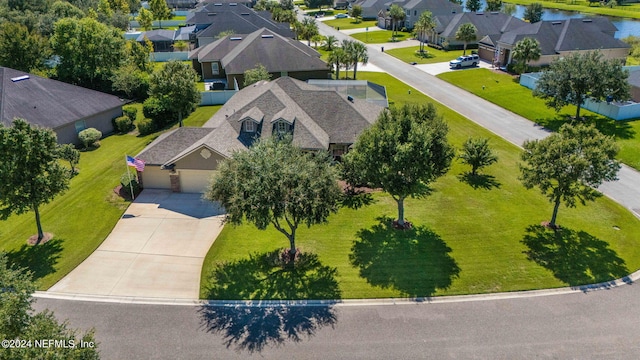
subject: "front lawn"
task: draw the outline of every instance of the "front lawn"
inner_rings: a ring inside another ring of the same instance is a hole
[[[336,269],[340,298],[372,298],[467,294],[547,288],[599,281],[625,275],[640,267],[640,222],[625,209],[608,199],[602,198],[586,207],[573,209],[561,208],[558,222],[567,229],[555,238],[552,232],[537,232],[536,225],[550,218],[552,205],[536,191],[524,189],[517,178],[520,149],[446,108],[436,105],[450,127],[450,140],[457,148],[470,136],[489,136],[491,146],[498,152],[499,162],[486,170],[484,178],[466,182],[462,174],[469,169],[456,161],[448,174],[434,184],[432,195],[424,199],[411,199],[406,202],[406,217],[416,226],[417,231],[400,232],[390,229],[376,218],[384,216],[394,218],[398,215],[395,203],[387,194],[375,193],[375,204],[356,210],[344,209],[330,217],[328,224],[298,229],[297,246],[304,252],[317,254],[321,265]],[[246,289],[250,281],[265,271],[258,261],[263,254],[287,247],[288,241],[273,228],[261,232],[251,225],[233,226],[227,224],[206,256],[202,273],[201,298],[209,298],[207,278],[217,264],[227,264],[224,269],[230,277],[228,284],[217,284],[216,292],[223,286],[227,295],[237,289]],[[360,72],[358,78],[385,85],[393,103],[423,103],[432,100],[387,74]],[[281,273],[277,272],[262,280],[264,287],[253,292],[255,299],[268,298],[279,291]],[[324,294],[322,284],[317,284],[318,289],[306,290],[292,297],[303,297],[307,294]],[[249,265],[242,271],[238,271],[238,264]]]
[[[542,99],[533,97],[532,91],[514,81],[512,76],[503,73],[499,73],[485,69],[475,69],[462,72],[457,71],[440,74],[438,77],[513,112],[552,130],[557,130],[566,120],[570,116],[575,116],[575,106],[567,106],[559,113],[547,107]],[[626,164],[640,171],[640,121],[616,121],[583,109],[580,114],[590,121],[594,122],[600,131],[608,135],[614,135],[620,147],[619,159]]]
[[[373,20],[362,20],[358,22],[353,18],[344,18],[342,19],[336,19],[323,21],[323,23],[327,25],[341,30],[356,29],[360,28],[364,31],[366,27],[372,28],[377,26],[377,21]]]
[[[419,54],[419,46],[402,48],[387,50],[386,53],[395,57],[405,62],[410,63],[415,62],[419,64],[428,64],[444,62],[448,62],[463,54],[463,50],[457,50],[445,51],[429,47],[425,45],[424,48],[425,54]]]
[[[365,43],[371,44],[392,42],[392,30],[378,30],[380,31],[362,32],[353,34],[350,36]],[[398,31],[395,37],[395,41],[400,41],[410,39],[412,34]]]
[[[38,281],[38,290],[46,290],[66,275],[83,261],[104,241],[126,209],[129,203],[116,195],[113,190],[119,183],[121,175],[127,171],[124,155],[136,155],[159,134],[154,134],[142,137],[130,133],[125,135],[113,135],[100,140],[101,145],[98,149],[81,153],[80,162],[78,166],[80,173],[71,180],[70,189],[65,193],[55,198],[51,203],[40,208],[43,230],[55,234],[54,239],[47,243],[36,247],[26,246],[26,239],[37,232],[33,211],[19,216],[13,215],[7,220],[0,222],[0,251],[8,252],[8,259],[18,266],[25,267],[34,272],[34,279]],[[200,107],[184,120],[185,126],[202,126],[221,106]],[[128,104],[138,109],[138,119],[142,119],[141,103]]]

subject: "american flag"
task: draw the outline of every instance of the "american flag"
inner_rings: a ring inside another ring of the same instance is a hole
[[[144,171],[145,163],[144,161],[138,158],[134,158],[130,156],[127,155],[126,158],[127,165],[135,167],[137,171]]]

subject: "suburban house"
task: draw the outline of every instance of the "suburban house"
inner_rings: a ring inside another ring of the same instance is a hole
[[[345,96],[334,90],[320,88],[289,77],[282,77],[269,82],[262,81],[245,88],[236,94],[201,128],[182,127],[163,134],[146,147],[137,157],[145,161],[146,165],[142,180],[143,187],[169,189],[178,192],[203,192],[221,160],[231,156],[232,152],[246,149],[258,138],[276,135],[291,134],[295,144],[309,151],[325,150],[330,152],[337,158],[343,155],[355,141],[358,135],[373,123],[384,108],[366,101]]]
[[[31,124],[46,128],[50,128],[56,132],[59,143],[79,143],[78,133],[87,128],[95,128],[106,134],[113,132],[112,119],[122,115],[123,101],[115,96],[88,89],[4,67],[0,67],[0,120],[3,125],[10,126],[14,118],[23,118]]]
[[[629,74],[628,81],[630,85],[630,89],[631,97],[634,102],[640,103],[640,66],[636,66],[628,68]]]
[[[174,30],[156,29],[158,30],[152,30],[140,33],[140,34],[136,39],[136,41],[144,44],[147,39],[152,43],[153,47],[153,52],[169,52],[173,51],[173,44],[175,39],[176,31]]]
[[[464,42],[456,40],[456,33],[462,24],[472,23],[476,29],[477,41],[467,43],[467,48],[477,46],[479,40],[487,36],[497,36],[506,32],[526,26],[528,23],[520,19],[501,12],[466,12],[450,15],[441,15],[433,16],[436,24],[435,32],[428,35],[427,42],[441,47],[458,48],[462,49]]]
[[[236,83],[241,89],[244,79],[244,72],[254,68],[259,64],[263,65],[271,75],[273,79],[283,76],[289,76],[300,80],[304,80],[316,78],[325,79],[329,78],[331,71],[328,64],[320,59],[320,54],[315,50],[296,40],[282,36],[268,29],[263,28],[247,35],[240,34],[227,36],[203,47],[197,48],[189,53],[189,58],[192,62],[195,70],[206,82],[224,83],[226,89],[234,89]]]
[[[630,46],[614,37],[614,33],[618,30],[607,17],[591,17],[587,18],[552,21],[543,21],[523,26],[500,34],[486,35],[479,42],[479,56],[488,61],[494,61],[502,67],[512,62],[512,50],[517,42],[527,37],[536,39],[540,44],[541,56],[539,60],[529,62],[534,66],[547,65],[555,59],[577,51],[585,51],[600,50],[605,58],[625,60],[629,52]]]
[[[455,14],[462,13],[463,9],[461,5],[452,2],[448,0],[408,0],[406,1],[395,1],[384,3],[385,6],[380,9],[377,14],[378,26],[385,29],[391,29],[393,25],[391,17],[388,14],[389,8],[393,3],[399,6],[405,11],[405,18],[397,24],[397,29],[402,29],[403,27],[410,30],[413,29],[415,23],[419,18],[420,14],[425,11],[430,11],[434,17],[439,15],[448,16]]]
[[[195,37],[196,47],[202,47],[215,41],[222,32],[232,32],[236,34],[249,34],[263,28],[269,29],[273,32],[285,37],[294,38],[295,34],[290,28],[289,23],[280,23],[272,21],[270,12],[266,11],[257,12],[250,8],[242,4],[236,3],[225,3],[217,2],[207,4],[193,11],[187,16],[186,21],[187,25],[195,26]]]

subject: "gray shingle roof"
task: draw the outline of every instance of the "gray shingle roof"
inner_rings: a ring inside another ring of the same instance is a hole
[[[507,14],[499,12],[475,13],[466,12],[457,14],[452,17],[446,16],[437,21],[445,27],[440,34],[440,35],[446,38],[454,37],[459,27],[463,24],[468,23],[472,23],[476,28],[477,39],[479,40],[487,35],[499,34],[519,28],[529,24],[522,20]]]
[[[145,37],[151,41],[173,41],[176,35],[176,31],[174,30],[156,29],[158,30],[152,30],[143,32],[137,37],[136,41],[140,42],[144,42]]]
[[[55,129],[112,109],[122,106],[123,102],[118,97],[92,90],[8,68],[0,67],[0,121],[5,125],[9,126],[15,117],[25,118],[29,123],[45,127]],[[14,82],[10,79],[29,75],[28,79]]]
[[[227,74],[242,74],[247,70],[255,68],[257,64],[261,64],[270,72],[286,72],[324,70],[328,70],[328,65],[320,59],[320,53],[296,40],[284,37],[267,29],[263,28],[248,35],[231,35],[200,48],[190,54],[190,59],[197,58],[199,62],[206,62],[219,61]],[[232,39],[242,38],[237,40]]]
[[[306,149],[328,149],[330,143],[351,144],[362,131],[373,123],[384,108],[356,98],[351,102],[334,90],[319,88],[288,77],[282,77],[270,82],[262,81],[245,88],[232,97],[202,128],[178,128],[159,137],[137,156],[153,165],[169,165],[186,155],[204,146],[228,158],[235,151],[245,149],[257,134],[243,132],[241,120],[247,117],[262,118],[258,134],[262,137],[272,136],[274,125],[271,120],[282,116],[293,120],[293,142]]]

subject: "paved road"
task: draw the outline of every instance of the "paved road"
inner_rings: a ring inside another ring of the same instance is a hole
[[[265,308],[235,309],[211,308],[205,313],[197,306],[164,306],[77,302],[45,299],[39,299],[36,304],[38,310],[48,306],[61,319],[68,318],[72,327],[83,328],[95,327],[103,359],[407,359],[638,359],[640,347],[636,337],[640,332],[640,287],[634,284],[608,290],[527,298],[485,301],[377,306],[351,306],[292,308]],[[242,341],[226,346],[226,342],[237,337]],[[211,327],[206,326],[205,315],[213,319]],[[301,339],[297,342],[290,339],[285,331]]]
[[[441,80],[380,51],[379,44],[367,45],[369,52],[369,62],[405,83],[429,96],[439,102],[505,139],[519,146],[526,140],[544,138],[549,132],[524,118]],[[636,216],[640,217],[640,173],[627,166],[623,166],[618,175],[619,180],[615,182],[604,184],[599,188],[603,193],[633,212]],[[322,35],[335,35],[339,40],[352,38],[322,23],[317,24]]]

